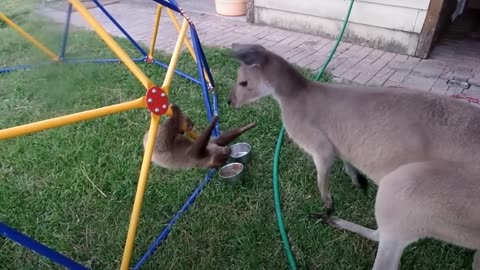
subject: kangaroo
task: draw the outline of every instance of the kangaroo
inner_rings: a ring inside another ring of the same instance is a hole
[[[182,134],[181,128],[183,124],[189,129],[193,129],[193,123],[189,118],[185,117],[177,105],[170,105],[173,112],[172,116],[159,126],[155,142],[152,158],[152,162],[162,167],[169,169],[213,168],[221,166],[228,160],[230,153],[230,149],[227,145],[248,130],[256,126],[255,121],[249,124],[240,128],[236,128],[222,134],[216,138],[211,138],[211,134],[218,120],[218,116],[214,116],[209,125],[195,142]],[[143,143],[143,147],[145,148],[148,136],[148,129],[144,136]]]
[[[304,77],[282,57],[257,44],[232,44],[233,57],[240,61],[235,86],[230,90],[228,102],[234,109],[253,103],[263,97],[272,96],[281,107],[281,117],[290,138],[302,149],[312,157],[316,167],[318,188],[328,213],[313,214],[321,221],[359,234],[369,239],[380,242],[373,270],[398,270],[404,249],[411,243],[423,238],[433,238],[476,251],[474,257],[473,270],[480,270],[480,212],[478,208],[480,201],[480,181],[478,177],[480,169],[476,163],[480,158],[480,109],[464,102],[445,96],[399,87],[393,88],[344,85],[315,82]],[[333,216],[334,204],[329,188],[328,174],[335,157],[339,158],[356,174],[359,170],[379,186],[375,204],[375,214],[377,229],[373,230]]]

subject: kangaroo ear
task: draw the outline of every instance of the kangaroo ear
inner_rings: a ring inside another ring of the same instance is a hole
[[[263,66],[267,63],[268,59],[268,52],[263,46],[256,44],[244,44],[232,43],[232,57],[236,58],[246,65],[255,66]]]
[[[218,116],[214,116],[206,130],[204,131],[194,144],[190,150],[189,153],[195,157],[203,157],[205,153],[206,149],[211,137],[211,134],[218,120]]]

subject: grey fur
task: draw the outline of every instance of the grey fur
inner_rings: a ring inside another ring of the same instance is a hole
[[[229,101],[235,109],[271,95],[279,103],[283,122],[289,135],[295,143],[312,157],[316,165],[318,185],[322,199],[327,208],[327,215],[323,215],[322,220],[337,227],[358,233],[370,239],[379,239],[379,248],[373,270],[398,270],[403,249],[409,244],[423,238],[433,238],[473,250],[480,250],[480,181],[478,177],[480,169],[477,164],[480,159],[480,109],[464,102],[448,97],[413,89],[341,85],[316,82],[307,79],[281,57],[256,44],[233,44],[233,55],[241,61],[236,84],[230,92]],[[329,189],[328,174],[333,161],[337,157],[344,160],[345,170],[349,175],[357,168],[379,186],[376,199],[375,212],[378,227],[376,231],[331,216],[333,209],[333,199]],[[479,251],[475,255],[473,269],[480,270]]]
[[[240,128],[236,128],[222,134],[216,138],[211,138],[211,134],[215,125],[218,120],[217,116],[214,117],[207,128],[196,141],[184,136],[181,127],[186,125],[189,130],[193,127],[192,121],[183,115],[178,106],[172,104],[173,115],[158,127],[152,158],[152,162],[162,167],[169,169],[213,168],[221,166],[228,160],[230,152],[229,143],[245,132],[256,126],[255,121],[249,124]],[[148,131],[144,134],[143,145],[145,147],[148,136]]]

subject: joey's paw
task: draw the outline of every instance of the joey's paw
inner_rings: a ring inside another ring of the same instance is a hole
[[[174,114],[180,113],[180,108],[175,104],[171,104],[170,107],[172,110]]]
[[[186,129],[188,130],[192,130],[194,126],[194,124],[192,120],[190,118],[186,117],[184,119],[186,125]]]

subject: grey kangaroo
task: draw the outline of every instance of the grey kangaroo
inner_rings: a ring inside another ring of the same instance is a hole
[[[193,123],[189,118],[185,117],[177,105],[171,105],[173,115],[162,124],[158,128],[154,149],[152,157],[152,162],[162,167],[169,169],[211,168],[219,167],[228,160],[230,152],[228,144],[245,132],[256,126],[255,121],[249,124],[240,128],[236,128],[222,134],[216,138],[211,138],[211,134],[218,120],[218,116],[214,116],[209,125],[196,141],[185,136],[180,128],[184,125],[189,129],[193,129]],[[144,136],[143,145],[145,147],[148,135],[148,129]]]
[[[291,139],[313,158],[316,168],[318,185],[322,199],[327,208],[327,214],[316,214],[322,221],[338,228],[354,232],[379,243],[377,255],[373,266],[373,270],[397,270],[400,266],[400,260],[404,250],[409,244],[423,238],[433,238],[476,251],[474,256],[473,269],[480,270],[480,171],[478,164],[480,157],[480,109],[457,99],[412,89],[339,85],[311,81],[304,77],[284,59],[259,45],[251,44],[232,44],[233,56],[241,61],[235,84],[229,95],[229,102],[235,109],[267,96],[273,96],[281,108],[281,118]],[[329,188],[327,175],[336,156],[346,163],[346,171],[356,175],[360,171],[378,185],[375,206],[377,229],[373,230],[333,216],[333,201]]]

